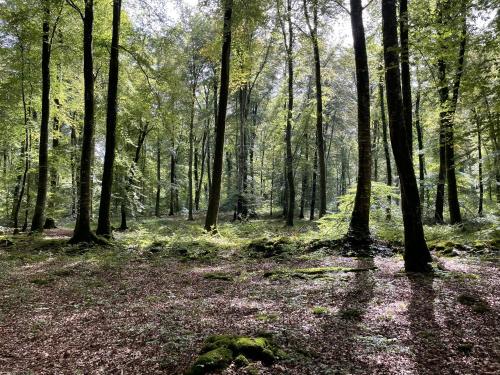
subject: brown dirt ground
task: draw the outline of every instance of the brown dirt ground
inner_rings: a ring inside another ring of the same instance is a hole
[[[220,333],[255,335],[263,331],[272,333],[276,342],[289,356],[270,367],[255,365],[253,371],[262,374],[500,374],[500,280],[497,264],[466,258],[443,258],[442,263],[449,272],[439,272],[434,276],[408,276],[401,272],[403,264],[399,257],[360,259],[330,256],[319,260],[221,260],[215,263],[164,258],[137,257],[117,267],[98,266],[90,260],[50,258],[44,261],[17,266],[1,279],[0,292],[0,373],[71,374],[182,374],[194,360],[207,336]],[[361,272],[335,272],[328,278],[311,279],[289,278],[275,280],[264,277],[264,272],[283,267],[311,267],[332,265],[362,268],[376,266],[376,270]],[[215,271],[228,273],[234,276],[234,281],[207,279],[204,274]],[[461,294],[476,298],[475,302],[464,304],[459,302]],[[232,365],[224,374],[246,373]],[[326,314],[313,314],[313,307],[326,307]]]

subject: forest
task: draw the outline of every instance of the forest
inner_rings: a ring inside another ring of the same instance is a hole
[[[346,374],[500,374],[500,47],[500,0],[0,0],[0,374]]]

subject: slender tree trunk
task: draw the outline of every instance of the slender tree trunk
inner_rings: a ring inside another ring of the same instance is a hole
[[[388,129],[385,111],[384,98],[383,71],[383,67],[380,68],[381,73],[379,83],[379,95],[381,120],[382,124],[383,138],[383,142],[384,152],[386,164],[386,182],[388,186],[392,186],[392,171],[388,138]],[[386,211],[386,219],[389,220],[391,219],[391,208],[392,200],[390,195],[387,197],[388,201],[388,205]]]
[[[316,139],[318,154],[319,178],[319,199],[320,201],[319,218],[326,214],[326,167],[325,152],[323,128],[323,111],[322,92],[321,69],[317,30],[318,20],[318,0],[312,0],[313,19],[312,26],[311,24],[307,4],[307,0],[304,0],[304,9],[313,47],[315,77],[316,97]]]
[[[475,109],[472,110],[474,114],[476,122],[477,140],[478,162],[478,175],[479,195],[478,210],[478,214],[481,218],[483,215],[483,208],[484,192],[483,173],[483,169],[482,146],[482,138],[481,121],[479,116]]]
[[[156,164],[156,175],[157,185],[156,189],[155,210],[155,215],[156,217],[160,217],[160,210],[161,188],[161,144],[159,134],[157,137]]]
[[[446,160],[448,192],[448,203],[450,215],[450,224],[457,224],[462,222],[459,202],[455,168],[454,137],[454,117],[458,101],[460,85],[464,67],[464,62],[466,43],[467,26],[466,21],[466,11],[464,5],[463,14],[463,22],[461,34],[461,39],[452,91],[451,106],[448,117],[446,132]]]
[[[412,115],[412,107],[411,84],[409,55],[408,36],[408,24],[409,20],[408,7],[408,0],[399,0],[399,17],[400,35],[401,57],[401,80],[402,90],[403,108],[407,139],[411,158],[413,156]]]
[[[369,224],[370,200],[371,192],[371,144],[370,111],[370,96],[368,64],[365,37],[362,14],[362,7],[361,0],[351,0],[351,21],[354,45],[356,71],[358,114],[358,172],[357,187],[353,212],[351,218],[349,230],[349,236],[361,242],[370,238]]]
[[[177,188],[176,183],[176,156],[174,140],[172,138],[172,145],[170,155],[170,199],[169,212],[169,216],[173,216],[176,211],[176,192]]]
[[[190,116],[189,139],[189,144],[188,167],[188,220],[194,220],[193,215],[193,159],[194,137],[194,123],[196,91],[196,84],[192,84],[191,101],[191,112]]]
[[[373,124],[373,132],[372,153],[373,173],[373,177],[374,181],[378,181],[378,150],[379,128],[379,121],[374,119]]]
[[[108,82],[107,112],[106,123],[106,142],[100,201],[98,223],[96,232],[98,235],[111,236],[110,209],[114,168],[116,140],[117,102],[117,98],[119,71],[119,36],[120,28],[121,0],[113,0],[113,9],[112,36]]]
[[[85,94],[84,103],[84,119],[80,173],[80,184],[78,212],[74,233],[69,243],[88,242],[98,241],[97,237],[92,233],[90,225],[91,193],[91,171],[93,155],[94,121],[94,83],[93,60],[93,29],[94,9],[93,0],[85,0],[85,12],[83,22],[83,31],[84,79],[84,90]]]
[[[316,195],[317,175],[318,159],[317,155],[317,151],[316,151],[314,156],[313,169],[312,179],[311,190],[311,196],[310,211],[309,220],[311,221],[315,219],[315,215]]]
[[[37,195],[33,219],[32,220],[31,231],[36,232],[43,232],[47,194],[48,172],[48,128],[50,113],[50,59],[51,55],[50,36],[50,9],[49,0],[44,0],[44,16],[42,28],[43,29],[42,46],[42,107],[39,150],[39,160],[37,186]]]
[[[404,116],[400,109],[403,105],[399,65],[397,28],[396,9],[395,0],[382,0],[382,14],[385,75],[389,116],[390,134],[392,147],[400,180],[404,231],[405,252],[404,257],[406,271],[422,272],[429,271],[431,258],[425,239],[423,229],[418,189],[413,167],[404,120]]]
[[[212,231],[216,230],[221,188],[223,164],[224,146],[224,139],[226,116],[229,87],[229,72],[230,64],[231,42],[232,10],[233,0],[224,0],[224,16],[223,39],[221,58],[221,65],[220,92],[218,110],[216,122],[215,147],[214,154],[212,185],[210,191],[207,213],[205,223],[205,230]]]
[[[300,206],[300,211],[299,218],[304,220],[304,213],[308,190],[308,184],[309,172],[308,174],[309,167],[308,162],[309,164],[309,150],[308,131],[308,127],[306,124],[305,143],[305,163],[302,172],[302,184],[301,189],[302,187]]]
[[[207,127],[203,134],[202,140],[201,161],[201,168],[200,175],[198,180],[195,180],[197,185],[195,191],[195,208],[198,212],[199,206],[202,186],[204,174],[205,166],[205,160],[208,164],[210,160],[206,160],[207,149],[207,133],[209,130],[209,123],[207,120]]]
[[[292,122],[294,98],[293,84],[294,82],[294,62],[293,57],[294,37],[292,19],[292,0],[287,0],[285,20],[286,18],[286,27],[280,16],[280,19],[286,52],[286,58],[288,77],[288,94],[285,137],[286,149],[286,158],[285,160],[287,188],[287,198],[286,221],[287,226],[293,226],[293,222],[295,210],[295,190],[293,170],[292,137]]]
[[[422,127],[420,121],[420,105],[421,99],[420,86],[416,94],[415,111],[415,125],[417,133],[418,148],[419,168],[419,182],[420,200],[422,205],[423,205],[425,194],[425,159],[423,141],[423,136]]]

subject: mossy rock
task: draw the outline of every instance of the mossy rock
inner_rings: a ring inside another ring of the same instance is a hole
[[[232,362],[233,358],[233,352],[229,349],[227,347],[221,346],[205,353],[199,356],[193,365],[186,373],[186,375],[202,375],[212,371],[219,370],[226,368]]]
[[[44,224],[43,228],[46,229],[53,229],[57,228],[56,223],[54,219],[50,217],[47,217]]]
[[[328,266],[326,267],[321,267],[303,268],[287,270],[288,269],[282,269],[278,270],[268,271],[264,273],[264,277],[274,279],[284,279],[293,277],[303,279],[310,279],[327,278],[331,273],[348,272],[363,272],[367,271],[376,270],[378,267],[358,268],[354,268],[334,266]]]
[[[245,355],[246,357],[254,360],[261,361],[265,364],[268,365],[272,364],[276,359],[273,349],[273,347],[266,338],[260,337],[255,338],[247,337],[240,337],[235,339],[234,344],[234,348],[235,352]]]
[[[283,237],[273,239],[265,238],[261,238],[254,240],[247,245],[247,250],[251,251],[254,254],[259,255],[265,258],[271,257],[282,254],[286,250],[286,246],[292,242],[288,239]]]
[[[223,369],[234,361],[238,367],[248,366],[249,360],[260,361],[265,365],[270,365],[278,358],[284,357],[284,353],[272,343],[271,339],[266,337],[252,337],[229,335],[215,335],[207,338],[201,352],[200,356],[193,365],[185,374],[192,375],[204,374],[211,371]]]
[[[249,365],[250,363],[250,362],[243,354],[239,354],[234,360],[235,365],[238,367],[245,367]]]

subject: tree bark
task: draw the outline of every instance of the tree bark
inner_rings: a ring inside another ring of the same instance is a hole
[[[120,28],[121,0],[113,0],[112,40],[111,45],[110,62],[108,80],[107,114],[106,119],[106,141],[102,182],[99,211],[98,224],[96,232],[98,235],[111,236],[110,209],[114,168],[116,141],[117,101],[117,97],[119,73],[119,36]]]
[[[413,123],[412,116],[412,106],[411,85],[410,68],[409,53],[408,38],[409,40],[408,31],[409,16],[408,11],[408,0],[399,0],[399,15],[401,58],[401,80],[402,90],[403,108],[407,139],[408,147],[409,145],[410,156],[413,157],[413,147],[412,124]]]
[[[423,141],[423,136],[422,127],[420,121],[420,105],[421,99],[420,86],[416,94],[415,111],[415,125],[417,133],[418,148],[419,170],[419,183],[420,201],[423,206],[425,194],[425,159]]]
[[[383,138],[383,142],[384,152],[386,164],[386,182],[388,186],[392,186],[392,171],[388,138],[388,129],[385,110],[384,99],[383,71],[383,66],[380,69],[381,72],[379,82],[379,95],[381,120],[382,124]],[[387,197],[388,201],[388,205],[386,209],[386,219],[389,220],[391,219],[391,208],[392,200],[390,195]]]
[[[425,272],[430,270],[431,257],[425,240],[421,218],[419,195],[410,152],[403,114],[400,110],[403,104],[401,90],[401,84],[399,66],[396,8],[395,0],[382,0],[382,16],[385,71],[385,78],[387,90],[387,99],[389,115],[390,134],[392,147],[400,180],[404,231],[405,252],[404,257],[406,271]]]
[[[156,217],[160,217],[160,210],[161,188],[161,144],[159,135],[157,136],[156,165],[156,180],[157,180],[155,204],[155,215]]]
[[[358,241],[363,241],[368,240],[370,236],[369,225],[370,201],[371,193],[371,139],[370,116],[370,96],[368,62],[365,37],[362,14],[362,7],[361,0],[351,0],[351,21],[354,46],[356,74],[358,125],[358,172],[357,187],[353,210],[350,223],[349,232],[348,236]]]
[[[194,220],[193,215],[193,160],[194,138],[194,123],[196,92],[196,83],[193,83],[191,90],[191,111],[190,115],[189,136],[189,144],[188,167],[188,220],[190,221]]]
[[[226,118],[227,105],[229,90],[229,76],[231,45],[232,10],[233,0],[224,0],[224,16],[223,39],[221,58],[221,65],[220,92],[216,125],[215,143],[212,184],[210,191],[207,213],[205,223],[205,230],[210,231],[216,231],[218,211],[219,207],[222,177],[224,146],[224,138]]]
[[[313,169],[312,179],[311,190],[311,196],[310,211],[309,220],[311,221],[315,219],[315,214],[316,196],[317,174],[318,160],[317,155],[317,151],[316,151],[314,156]]]
[[[89,242],[94,242],[99,241],[96,236],[92,233],[90,225],[91,193],[91,172],[93,149],[94,127],[94,112],[95,108],[94,97],[93,47],[93,31],[94,9],[93,0],[85,0],[85,8],[83,20],[83,46],[84,66],[83,70],[84,76],[84,119],[82,147],[80,166],[80,185],[78,209],[78,213],[73,237],[70,239],[70,243]]]
[[[43,232],[43,227],[45,219],[45,212],[47,197],[48,169],[48,128],[50,113],[50,60],[51,56],[50,35],[50,9],[49,0],[44,0],[44,15],[42,29],[43,29],[42,46],[42,108],[40,132],[39,151],[39,160],[37,186],[37,195],[34,213],[31,227],[31,231],[36,232]]]
[[[319,178],[319,196],[320,204],[319,215],[320,219],[326,212],[326,165],[324,140],[323,121],[322,81],[321,80],[321,66],[317,32],[318,20],[318,0],[312,0],[313,21],[311,26],[309,13],[308,11],[307,0],[304,0],[304,10],[308,26],[313,47],[316,96],[316,139],[318,154]]]

